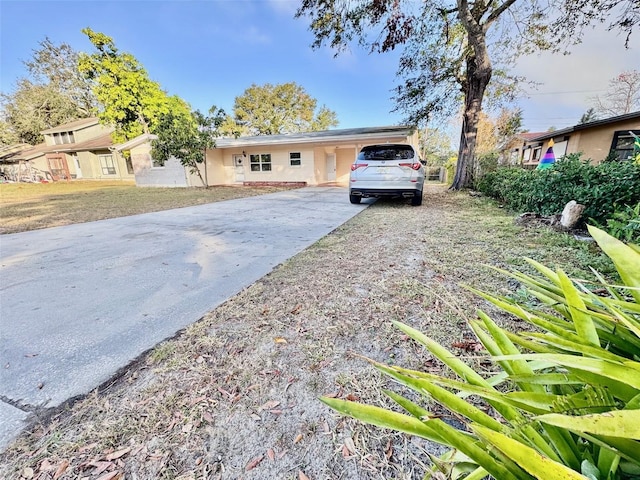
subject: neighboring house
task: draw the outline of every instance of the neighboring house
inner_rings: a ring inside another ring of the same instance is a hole
[[[550,140],[554,141],[553,148],[554,154],[557,159],[567,154],[582,153],[584,159],[589,159],[595,163],[600,163],[612,154],[617,160],[626,160],[632,158],[634,141],[633,134],[640,135],[640,111],[591,122],[549,132],[520,134],[516,137],[520,140],[519,144],[512,144],[508,156],[512,159],[517,158],[519,163],[526,168],[535,168],[548,148]]]
[[[16,180],[57,180],[80,179],[113,180],[134,180],[133,167],[130,160],[117,153],[111,138],[112,129],[101,125],[97,118],[85,118],[40,132],[44,135],[45,142],[35,146],[24,146],[7,150],[5,154],[0,150],[0,168],[7,177]]]
[[[347,184],[351,165],[363,146],[382,143],[408,143],[418,150],[418,135],[416,127],[406,126],[378,127],[342,129],[303,133],[242,137],[235,139],[216,139],[216,148],[206,151],[206,162],[201,169],[202,175],[209,185],[264,184],[289,182],[298,184],[315,185],[327,183]]]

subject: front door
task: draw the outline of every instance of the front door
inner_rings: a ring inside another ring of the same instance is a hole
[[[326,154],[326,160],[327,182],[336,182],[336,157],[335,152],[331,154]]]
[[[57,181],[63,179],[69,181],[70,179],[70,174],[65,155],[63,154],[47,154],[46,156],[48,163],[49,169],[54,181]]]
[[[243,183],[245,179],[244,168],[244,161],[245,157],[241,154],[233,154],[233,160],[235,172],[235,182],[239,183]]]

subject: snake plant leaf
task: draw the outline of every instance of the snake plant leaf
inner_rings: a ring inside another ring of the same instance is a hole
[[[636,362],[628,361],[618,363],[607,360],[581,357],[572,355],[556,354],[521,354],[516,355],[497,357],[493,360],[505,360],[509,358],[547,360],[558,364],[565,367],[598,374],[607,377],[625,384],[635,389],[640,390],[640,363]]]
[[[529,473],[539,480],[584,480],[588,478],[573,470],[542,455],[534,449],[527,446],[502,434],[478,425],[472,425],[472,429],[482,438],[502,452]]]
[[[464,380],[477,385],[486,385],[484,378],[463,362],[455,355],[439,344],[419,331],[402,322],[392,321],[394,325],[410,337],[427,348],[435,356],[452,370],[457,375]]]
[[[320,400],[338,412],[370,424],[411,434],[450,446],[461,451],[474,462],[483,467],[494,477],[507,480],[516,479],[523,479],[527,477],[518,474],[518,469],[514,465],[510,465],[513,472],[486,451],[486,445],[481,445],[475,437],[467,433],[458,430],[437,419],[422,421],[410,416],[386,410],[382,408],[333,398],[321,397]]]
[[[640,303],[640,253],[614,237],[599,229],[592,226],[588,226],[589,232],[601,248],[612,260],[624,284],[629,287],[629,292],[634,298],[637,303]]]
[[[394,412],[378,407],[334,398],[320,397],[321,401],[333,409],[345,415],[355,418],[364,422],[384,428],[388,428],[414,435],[433,441],[440,443],[444,443],[440,435],[424,422],[414,417]]]
[[[575,431],[583,432],[597,435],[601,435],[631,439],[636,440],[640,440],[640,410],[616,410],[603,413],[578,416],[555,414],[547,414],[535,417],[538,421]]]
[[[586,310],[587,309],[580,293],[573,284],[566,274],[562,270],[558,270],[557,275],[568,305],[570,313],[574,323],[576,332],[581,339],[590,344],[599,347],[600,341],[595,326],[591,317]]]

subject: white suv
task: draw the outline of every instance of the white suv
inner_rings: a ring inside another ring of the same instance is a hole
[[[363,197],[396,197],[411,198],[411,205],[416,206],[421,205],[425,173],[423,165],[413,147],[407,144],[383,144],[364,147],[351,167],[349,189],[350,202],[357,205]]]

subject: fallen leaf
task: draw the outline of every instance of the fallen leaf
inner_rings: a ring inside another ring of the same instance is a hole
[[[302,434],[298,434],[295,438],[293,443],[296,444],[300,442],[303,438],[303,436]]]
[[[272,409],[274,410],[269,410],[270,413],[277,416],[277,415],[281,415],[283,412],[282,410],[278,409]]]
[[[29,467],[27,467],[23,469],[21,476],[24,478],[30,479],[33,478],[35,473],[33,469]]]
[[[113,471],[115,472],[109,472],[102,476],[95,480],[118,480],[122,478],[122,474],[118,471]]]
[[[278,406],[281,402],[273,400],[267,402],[258,408],[258,411],[266,410],[270,410]]]
[[[302,305],[300,304],[299,304],[295,306],[293,310],[290,311],[291,314],[297,314],[302,309]]]
[[[355,445],[353,441],[350,437],[346,437],[348,438],[345,438],[344,443],[345,445],[352,454],[356,454],[356,450]]]
[[[261,421],[261,417],[258,415],[254,413],[252,413],[251,416],[252,419],[256,421]]]
[[[264,459],[264,455],[259,455],[261,456],[256,457],[250,461],[247,465],[245,469],[245,471],[249,471],[253,469]]]
[[[108,469],[110,467],[114,465],[113,462],[107,461],[101,461],[97,462],[91,462],[89,465],[96,467],[93,473],[94,475],[98,475],[102,473]]]
[[[208,422],[209,423],[213,423],[213,421],[214,421],[212,416],[211,413],[207,412],[204,412],[203,416],[204,420]]]
[[[343,458],[348,458],[350,457],[350,453],[348,448],[343,443],[342,448],[342,454]]]
[[[385,449],[385,456],[387,460],[390,460],[393,454],[393,446],[391,440],[389,439]]]
[[[41,472],[42,471],[47,471],[52,470],[55,468],[54,464],[53,466],[49,460],[50,459],[45,458],[41,463],[39,468]]]
[[[354,401],[354,402],[359,400],[359,397],[353,394],[348,394],[346,397],[346,399],[350,401]]]
[[[300,471],[299,472],[299,476],[298,474],[299,480],[310,480],[309,478],[304,472]]]
[[[58,466],[56,471],[53,477],[54,480],[56,480],[62,476],[65,472],[69,466],[69,461],[67,460],[63,460]]]
[[[131,450],[130,446],[126,448],[122,449],[109,454],[105,458],[110,461],[117,459],[123,456],[131,451]]]
[[[288,343],[286,339],[282,337],[275,337],[274,340],[275,343],[281,343],[285,344]]]
[[[273,449],[271,448],[270,447],[267,451],[267,455],[270,460],[273,461],[275,460],[275,453]]]

